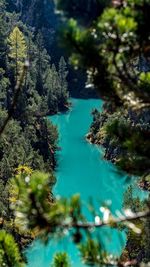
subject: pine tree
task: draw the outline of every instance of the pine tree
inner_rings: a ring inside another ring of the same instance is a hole
[[[67,78],[68,72],[66,69],[67,69],[66,63],[64,57],[61,57],[59,63],[59,75],[60,83],[61,91],[62,93],[68,90],[67,89],[68,86],[66,78]]]
[[[0,85],[0,93],[1,91],[0,96],[0,107],[3,108],[7,108],[7,93],[9,85],[9,81],[8,78],[5,77],[5,70],[2,68],[0,68],[0,82],[1,80]]]
[[[27,48],[24,36],[23,34],[17,26],[16,26],[10,34],[9,39],[8,37],[9,51],[9,55],[8,55],[12,62],[12,65],[15,70],[15,82],[17,82],[19,78],[20,74],[21,73],[24,62],[27,56]]]
[[[6,19],[6,14],[5,16],[6,9],[6,5],[5,1],[1,0],[0,3],[0,67],[4,68],[6,64],[5,59],[6,43],[7,26]]]
[[[58,73],[59,79],[59,87],[60,91],[59,89],[58,101],[60,109],[62,109],[65,103],[66,105],[68,98],[68,88],[67,77],[68,73],[66,63],[63,56],[62,58],[61,56],[59,63],[59,69]]]
[[[44,94],[45,94],[44,89],[44,79],[45,73],[49,67],[50,61],[50,57],[47,52],[47,51],[44,47],[44,41],[41,32],[39,32],[36,37],[36,44],[37,48],[36,53],[36,57],[37,75],[36,90],[37,90],[40,96]]]

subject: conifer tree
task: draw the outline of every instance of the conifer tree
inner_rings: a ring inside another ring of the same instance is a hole
[[[0,3],[0,67],[5,68],[6,66],[6,37],[8,29],[8,23],[6,23],[6,4],[4,0],[1,0]]]
[[[27,48],[24,36],[23,34],[17,26],[16,26],[10,34],[9,38],[8,39],[9,49],[9,53],[8,55],[12,62],[12,65],[15,71],[15,82],[17,82],[19,78],[19,76],[21,72],[24,62],[27,56]]]
[[[59,86],[57,90],[58,94],[58,101],[60,109],[61,109],[63,105],[67,103],[68,95],[68,88],[67,77],[68,73],[66,63],[63,56],[62,58],[61,56],[59,63],[58,77],[59,79]]]
[[[66,81],[66,76],[67,78],[68,71],[66,71],[66,63],[64,58],[63,55],[60,59],[59,66],[59,76],[61,80],[61,81],[65,83]]]
[[[67,68],[66,63],[64,57],[61,57],[59,63],[59,77],[60,83],[61,93],[62,95],[64,91],[64,94],[67,90],[68,85],[67,82],[66,77],[67,79],[68,71],[66,70]]]

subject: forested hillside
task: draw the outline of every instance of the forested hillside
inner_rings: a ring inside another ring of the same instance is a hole
[[[16,92],[16,84],[20,83],[20,78],[22,74],[25,62],[25,60],[29,62],[28,72],[24,76],[24,80],[21,85],[21,90],[14,108],[9,128],[7,126],[7,133],[1,144],[3,153],[1,153],[1,178],[7,170],[5,175],[6,181],[10,174],[9,170],[20,164],[25,164],[29,163],[31,167],[43,169],[45,164],[46,169],[50,169],[50,166],[54,166],[54,152],[56,148],[57,130],[42,116],[44,116],[68,109],[68,95],[69,97],[67,78],[68,73],[66,63],[63,57],[60,58],[59,63],[57,67],[51,63],[51,59],[46,50],[42,34],[38,33],[36,36],[20,19],[19,13],[9,13],[9,3],[1,2],[1,18],[0,23],[1,37],[1,70],[1,115],[1,125],[10,111],[13,101],[15,101],[14,96]],[[7,151],[8,154],[7,163],[2,155],[5,155],[6,143],[10,144],[8,140],[12,140],[12,144]],[[11,154],[15,152],[16,156],[13,163]],[[52,130],[53,134],[53,138],[49,138],[49,134]],[[5,163],[7,164],[7,168],[2,167]],[[18,150],[17,147],[20,142]]]
[[[44,39],[44,35],[39,30],[41,26],[35,25],[29,28],[30,21],[25,14],[27,7],[23,7],[24,14],[18,13],[22,11],[19,8],[21,2],[16,3],[8,1],[0,1],[0,8],[0,77],[1,81],[0,88],[0,123],[1,131],[0,154],[0,184],[2,195],[0,199],[0,204],[1,208],[0,213],[2,217],[9,221],[13,220],[9,212],[8,193],[8,184],[18,166],[27,166],[35,170],[50,172],[54,169],[56,164],[55,157],[55,152],[57,148],[58,133],[56,128],[45,116],[67,110],[68,108],[68,97],[69,97],[67,76],[68,74],[67,65],[63,56],[60,57],[57,65],[51,62],[51,58],[46,49],[46,43]],[[55,179],[52,179],[52,183],[55,183]]]
[[[58,240],[69,233],[70,239],[78,247],[82,261],[89,266],[144,266],[150,262],[150,236],[149,227],[150,205],[149,201],[150,181],[149,169],[150,163],[150,144],[149,140],[150,128],[149,93],[150,83],[150,31],[149,26],[150,0],[119,0],[115,1],[91,0],[57,0],[56,2],[48,0],[0,0],[0,229],[0,266],[13,267],[22,267],[27,266],[28,262],[23,252],[24,248],[35,238],[40,238],[46,245],[50,237]],[[53,173],[58,163],[56,155],[59,137],[58,130],[46,116],[68,112],[71,105],[69,97],[73,96],[83,98],[98,96],[103,100],[103,111],[93,110],[93,122],[89,132],[86,137],[90,142],[104,147],[104,158],[116,165],[115,173],[126,173],[126,182],[131,184],[125,193],[122,210],[114,215],[107,201],[96,210],[92,200],[83,204],[79,194],[66,198],[56,198],[52,191],[57,179]],[[100,235],[92,232],[104,227],[126,233],[126,245],[120,258],[109,253],[101,241]],[[67,267],[71,266],[66,252],[55,254],[51,267]],[[142,199],[134,191],[135,184],[147,192]],[[91,215],[91,222],[83,212],[82,205],[87,207]]]
[[[50,54],[51,52],[51,54],[53,61],[57,62],[58,61],[60,56],[61,56],[61,52],[59,48],[58,47],[56,40],[56,31],[60,22],[59,21],[59,17],[55,14],[54,10],[55,6],[54,5],[54,1],[48,1],[50,0],[43,1],[39,0],[31,1],[26,1],[22,0],[16,1],[9,0],[8,2],[7,0],[8,6],[8,10],[11,12],[17,12],[22,22],[32,29],[34,33],[34,38],[40,32],[43,37],[45,47]]]
[[[42,36],[43,40],[44,47],[47,51],[51,58],[51,62],[58,66],[60,58],[63,54],[67,60],[69,55],[67,49],[66,51],[65,46],[61,41],[60,34],[62,23],[61,17],[59,13],[53,0],[47,0],[43,2],[42,0],[28,1],[21,0],[15,1],[10,0],[6,2],[8,3],[7,8],[10,12],[17,12],[20,20],[32,31],[34,41],[39,33]],[[72,96],[85,98],[92,97],[97,97],[95,90],[90,88],[85,90],[86,76],[85,71],[81,70],[74,70],[71,64],[67,65],[69,71],[68,75],[69,83],[69,90]]]

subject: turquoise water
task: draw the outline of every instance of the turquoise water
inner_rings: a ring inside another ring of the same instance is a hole
[[[115,167],[110,163],[103,160],[102,151],[98,146],[87,143],[85,139],[85,135],[88,131],[92,120],[91,112],[93,108],[99,108],[103,104],[98,100],[92,99],[88,100],[72,99],[72,107],[71,111],[65,114],[56,115],[50,118],[54,124],[58,126],[60,136],[59,145],[62,149],[57,154],[58,167],[57,167],[56,172],[57,182],[54,191],[55,195],[60,196],[67,197],[77,193],[80,193],[83,203],[84,211],[88,216],[86,208],[86,203],[92,198],[98,213],[100,207],[106,200],[112,203],[110,207],[113,213],[117,210],[121,210],[123,198],[123,194],[127,185],[125,182],[126,177],[122,174],[117,172]],[[67,251],[70,256],[73,267],[79,267],[86,266],[81,263],[78,250],[73,243],[70,236],[68,235],[62,240],[50,240],[48,245],[46,247],[38,241],[34,242],[27,252],[28,262],[29,262],[28,267],[50,267],[52,256],[55,252],[62,251]],[[115,230],[108,229],[108,227],[98,230],[99,235],[104,247],[110,252],[114,254],[119,255],[125,243],[125,238],[123,233],[119,233]]]

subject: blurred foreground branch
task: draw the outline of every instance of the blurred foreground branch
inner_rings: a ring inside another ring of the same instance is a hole
[[[101,219],[98,223],[90,222],[82,223],[84,222],[70,223],[71,224],[64,223],[60,226],[63,226],[65,228],[85,228],[83,229],[89,228],[93,228],[93,227],[97,228],[105,226],[114,226],[119,223],[122,223],[128,221],[128,222],[133,221],[139,219],[146,218],[150,216],[150,210],[146,210],[146,211],[135,213],[134,213],[131,215],[127,216],[123,216],[123,215],[117,218],[112,217],[112,218],[106,221],[101,221]]]

